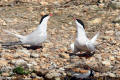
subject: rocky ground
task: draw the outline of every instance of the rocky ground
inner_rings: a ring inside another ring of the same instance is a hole
[[[16,80],[20,79],[35,80],[64,80],[63,77],[65,77],[68,73],[63,70],[60,69],[66,67],[68,67],[66,68],[77,66],[84,68],[84,66],[88,66],[95,71],[95,77],[107,76],[112,77],[116,77],[116,80],[119,80],[120,74],[120,19],[120,4],[119,0],[112,0],[114,1],[106,0],[85,0],[87,1],[79,0],[62,0],[58,1],[54,0],[43,1],[37,0],[40,2],[37,2],[26,0],[27,2],[23,0],[11,0],[10,4],[9,2],[5,4],[4,0],[2,0],[0,8],[0,42],[4,42],[17,41],[18,39],[3,32],[3,28],[4,29],[12,31],[14,30],[20,34],[25,35],[31,32],[36,28],[39,23],[41,16],[48,13],[52,13],[53,15],[50,19],[48,25],[48,40],[42,44],[44,48],[37,49],[27,48],[24,46],[17,45],[8,47],[4,47],[0,45],[0,78],[3,79],[9,79]],[[84,21],[86,29],[85,29],[87,33],[89,38],[93,37],[98,31],[100,31],[100,35],[98,39],[99,44],[96,51],[94,55],[90,55],[90,57],[85,58],[87,57],[80,55],[72,55],[71,51],[68,50],[68,49],[70,45],[74,40],[76,35],[76,30],[75,21],[74,23],[73,17],[75,17]]]

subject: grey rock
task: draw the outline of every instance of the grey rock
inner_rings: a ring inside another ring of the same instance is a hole
[[[29,56],[35,58],[41,57],[38,55],[40,54],[33,53]]]
[[[31,73],[31,78],[36,78],[37,76],[35,73]]]
[[[108,72],[108,75],[111,77],[116,77],[116,75],[114,73]]]
[[[28,63],[22,59],[17,59],[19,60],[13,60],[10,62],[16,66],[22,65],[26,65]]]
[[[111,2],[107,5],[110,7],[114,9],[120,9],[120,2],[114,1],[109,1]]]
[[[115,36],[117,40],[120,40],[120,31],[116,31],[118,32],[115,32]]]

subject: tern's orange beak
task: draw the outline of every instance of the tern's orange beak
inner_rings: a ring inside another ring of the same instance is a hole
[[[50,13],[49,15],[52,16],[54,15]]]
[[[73,19],[74,20],[76,20],[75,16]]]

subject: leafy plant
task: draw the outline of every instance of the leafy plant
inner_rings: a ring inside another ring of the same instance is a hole
[[[30,70],[26,70],[22,67],[21,66],[17,67],[14,69],[13,70],[14,73],[22,75],[27,75],[32,72],[28,71]]]

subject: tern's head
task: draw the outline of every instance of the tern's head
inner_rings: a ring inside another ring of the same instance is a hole
[[[85,28],[84,25],[83,21],[78,19],[75,19],[76,24],[77,26],[81,26],[81,27]]]
[[[51,15],[52,17],[52,14],[51,14],[47,15],[45,15],[41,18],[40,23],[41,24],[43,22],[47,22]]]

